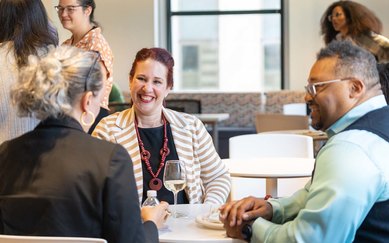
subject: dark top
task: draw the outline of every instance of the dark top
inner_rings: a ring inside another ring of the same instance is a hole
[[[149,220],[142,225],[137,191],[133,171],[133,166],[127,151],[120,145],[94,138],[84,132],[78,122],[74,118],[67,117],[60,120],[56,119],[48,119],[41,123],[32,131],[17,138],[4,143],[0,147],[0,234],[81,237],[93,237],[104,238],[110,243],[149,242],[158,242],[158,232],[155,224]]]
[[[354,242],[362,242],[383,242],[381,243],[388,242],[389,238],[389,200],[381,202],[376,202],[370,210],[368,214],[357,231],[355,237]],[[375,134],[379,136],[389,142],[389,106],[384,107],[370,112],[360,118],[344,130],[345,131],[355,129],[362,130],[366,130]]]
[[[155,128],[138,128],[140,136],[144,144],[145,149],[149,151],[151,155],[150,160],[151,167],[154,174],[156,173],[159,167],[161,158],[160,153],[163,143],[164,130],[163,126]],[[167,129],[168,145],[170,152],[165,161],[170,160],[174,160],[178,159],[178,157],[172,135],[170,124],[167,124]],[[146,165],[142,160],[143,184],[143,194],[142,203],[147,197],[147,190],[150,190],[149,185],[149,181],[153,178],[147,169]],[[157,192],[157,198],[161,201],[167,201],[170,205],[174,203],[173,193],[165,188],[165,186],[161,186],[163,187]],[[178,204],[188,204],[189,202],[183,189],[182,191],[178,192],[177,201]],[[164,166],[158,176],[158,177],[163,183]]]

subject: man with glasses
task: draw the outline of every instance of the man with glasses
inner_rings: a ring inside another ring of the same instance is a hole
[[[346,41],[334,41],[319,52],[317,59],[310,72],[305,99],[312,111],[312,126],[327,133],[329,140],[320,151],[316,159],[312,180],[303,188],[290,197],[266,200],[250,197],[223,205],[220,217],[223,222],[229,236],[248,240],[254,242],[383,242],[389,240],[389,166],[387,155],[389,148],[389,110],[381,90],[374,56],[365,50]]]

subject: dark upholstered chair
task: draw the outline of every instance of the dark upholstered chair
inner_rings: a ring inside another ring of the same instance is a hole
[[[170,99],[165,101],[165,107],[170,109],[191,114],[200,114],[201,112],[201,102],[200,100],[190,99]]]

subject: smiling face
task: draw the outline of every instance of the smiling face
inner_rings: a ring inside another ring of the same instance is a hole
[[[84,9],[77,0],[60,0],[58,5],[63,8],[65,8],[63,10],[58,12],[58,16],[60,20],[63,27],[68,30],[72,32],[72,33],[77,32],[77,29],[90,23],[89,17],[90,13],[90,8],[92,7],[88,7]]]
[[[348,30],[346,14],[341,6],[336,6],[332,11],[331,16],[331,20],[333,27],[336,31],[340,32],[344,35],[347,34]]]
[[[167,76],[168,70],[163,64],[159,62],[149,58],[144,61],[141,61],[136,64],[136,68],[133,76],[130,80],[130,91],[131,97],[135,111],[137,114],[137,116],[159,116],[161,115],[164,98],[165,98],[171,89],[167,84]]]
[[[321,86],[316,86],[316,94],[313,98],[308,92],[305,97],[305,100],[308,104],[311,111],[311,116],[312,120],[311,125],[316,129],[325,131],[327,129],[347,112],[351,107],[351,102],[349,90],[350,81],[329,83]],[[325,58],[317,61],[312,67],[309,78],[308,83],[316,83],[346,77],[336,77],[334,72],[337,61],[337,58],[333,57],[329,58]]]

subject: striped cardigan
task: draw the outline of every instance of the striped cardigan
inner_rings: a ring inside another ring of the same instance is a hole
[[[184,161],[187,174],[187,186],[185,190],[189,203],[204,203],[221,204],[227,201],[231,186],[229,173],[227,168],[218,155],[213,144],[212,139],[202,122],[196,117],[192,115],[163,108],[163,113],[167,120],[170,124],[174,141],[179,159]],[[120,144],[126,148],[133,162],[135,178],[140,201],[141,203],[143,192],[143,185],[142,164],[140,156],[140,151],[134,124],[135,111],[131,108],[120,112],[118,112],[102,119],[92,134],[94,136],[101,139]]]

